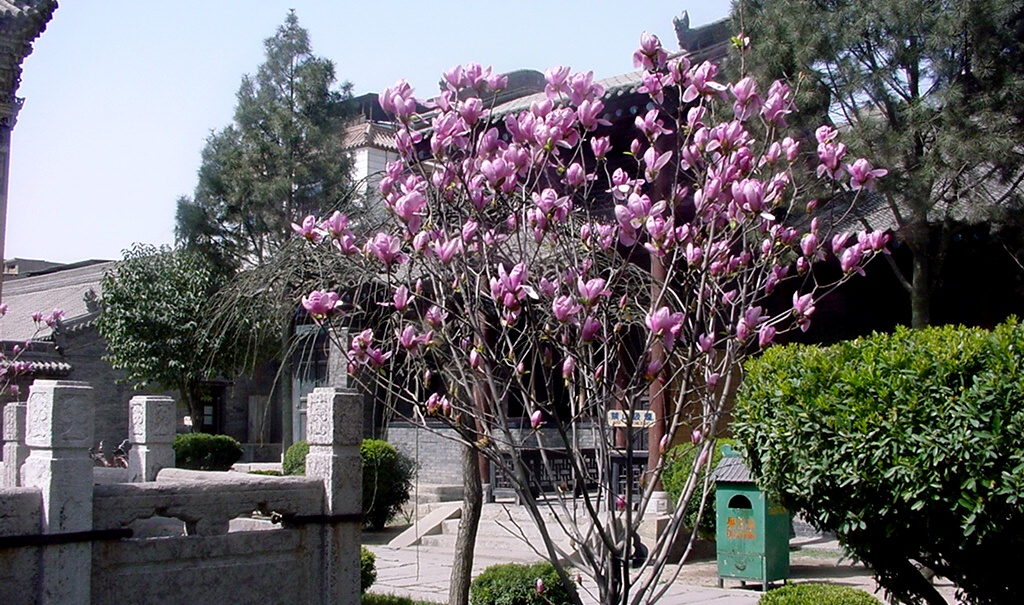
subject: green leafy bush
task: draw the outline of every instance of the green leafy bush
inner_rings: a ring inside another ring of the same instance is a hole
[[[375,565],[376,560],[375,555],[364,546],[361,546],[360,565],[360,590],[363,594],[373,585],[377,578],[377,573]]]
[[[225,435],[215,435],[204,433],[177,434],[173,445],[176,467],[185,469],[215,471],[226,471],[241,458],[243,452],[241,444],[237,440]]]
[[[662,476],[663,485],[674,505],[681,495],[693,466],[697,448],[691,444],[680,444],[667,451]],[[698,536],[707,539],[714,539],[716,534],[715,482],[709,481],[708,495],[703,517],[698,524]],[[685,514],[686,527],[693,528],[700,508],[701,482],[688,503]],[[718,439],[712,455],[710,470],[716,468],[722,457],[722,446],[734,444],[733,439]]]
[[[364,523],[372,529],[382,529],[410,498],[415,468],[414,462],[406,456],[397,451],[391,444],[381,440],[368,439],[363,441],[360,450],[363,468],[363,505]]]
[[[875,570],[880,584],[901,600],[911,602],[937,595],[912,564],[913,560],[952,580],[960,588],[962,601],[978,604],[1019,602],[1016,559],[1005,554],[1024,552],[1024,385],[1024,329],[1013,320],[993,331],[948,327],[873,336],[824,348],[797,346],[773,348],[748,365],[735,412],[734,434],[746,447],[746,460],[761,485],[780,496],[790,510],[801,511],[816,528],[834,532],[845,547]]]
[[[294,443],[287,449],[283,458],[282,468],[285,475],[305,475],[305,460],[309,450],[308,441],[302,440]]]
[[[382,529],[410,498],[416,463],[396,450],[391,444],[381,440],[366,439],[362,443],[360,449],[362,465],[362,509],[365,525],[373,529]],[[307,441],[299,441],[288,448],[284,457],[283,466],[285,474],[305,474],[305,458],[309,450]]]
[[[572,599],[561,582],[552,564],[547,561],[531,565],[513,563],[493,565],[489,567],[473,580],[470,590],[470,604],[475,605],[561,605],[573,603]],[[543,580],[544,594],[537,593],[537,579]]]
[[[758,600],[758,605],[881,605],[879,600],[865,591],[847,586],[840,585],[813,583],[791,584],[767,592]]]

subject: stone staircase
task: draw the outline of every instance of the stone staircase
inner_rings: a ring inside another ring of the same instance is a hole
[[[510,502],[486,503],[482,509],[475,548],[475,558],[480,562],[496,563],[501,562],[533,562],[546,560],[541,533],[525,507]],[[456,502],[419,504],[420,522],[393,540],[389,546],[396,547],[411,547],[449,557],[454,552],[457,539],[461,503]],[[571,541],[555,520],[554,512],[547,510],[542,513],[549,533],[560,550],[569,556],[573,550]]]

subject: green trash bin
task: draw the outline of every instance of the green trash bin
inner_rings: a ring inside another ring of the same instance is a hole
[[[729,445],[723,447],[723,456],[713,475],[716,485],[716,522],[718,585],[722,587],[725,579],[739,579],[744,586],[748,581],[760,583],[762,590],[766,591],[770,582],[787,580],[790,572],[789,555],[790,516],[784,507],[769,500],[766,494],[757,487],[743,461]]]

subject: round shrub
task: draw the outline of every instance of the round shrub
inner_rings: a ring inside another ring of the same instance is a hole
[[[915,562],[952,581],[960,589],[959,600],[974,605],[996,605],[1021,601],[1016,559],[1005,554],[1024,552],[1024,390],[1024,327],[1013,320],[991,331],[951,326],[918,330],[903,329],[824,347],[790,346],[768,348],[760,358],[748,362],[731,427],[738,440],[747,445],[745,458],[756,481],[770,492],[778,495],[789,510],[800,511],[816,529],[833,532],[846,549],[873,569],[879,583],[902,602],[941,598],[931,585],[922,582]]]
[[[881,605],[879,600],[865,591],[847,586],[840,585],[813,583],[791,584],[767,592],[758,600],[759,605]]]
[[[670,449],[666,454],[666,460],[662,475],[662,482],[673,503],[677,502],[684,488],[692,468],[698,447],[691,444],[679,444]],[[699,536],[706,539],[714,539],[716,535],[715,483],[711,481],[708,490],[708,495],[703,517],[697,527]],[[693,528],[700,508],[701,482],[691,498],[687,506],[684,519],[687,527]],[[733,439],[718,439],[712,455],[710,470],[716,468],[722,457],[722,446],[735,444]]]
[[[489,567],[473,580],[470,590],[470,605],[564,605],[574,602],[562,584],[552,564],[547,561],[530,565],[511,563],[494,565]],[[543,595],[537,592],[537,579],[542,580],[544,585]]]
[[[284,475],[305,475],[305,460],[309,450],[308,441],[302,440],[294,443],[287,449],[283,458],[282,467]]]
[[[241,458],[243,452],[241,444],[237,440],[225,435],[215,435],[204,433],[177,434],[173,445],[176,467],[185,469],[213,471],[226,471]]]
[[[362,465],[362,509],[365,525],[376,530],[384,528],[386,524],[401,508],[409,500],[414,476],[415,465],[413,461],[396,450],[391,444],[381,440],[367,439],[362,442],[360,449]],[[299,441],[287,449],[283,461],[283,470],[286,475],[305,475],[305,459],[310,447],[306,441]]]
[[[360,590],[363,594],[373,585],[377,578],[377,573],[375,565],[375,555],[364,546],[361,546],[360,567]]]
[[[363,501],[362,505],[365,525],[376,530],[383,529],[388,521],[394,516],[409,499],[414,475],[415,465],[413,461],[396,450],[391,444],[381,440],[367,439],[362,442],[360,453],[362,461],[363,491]]]

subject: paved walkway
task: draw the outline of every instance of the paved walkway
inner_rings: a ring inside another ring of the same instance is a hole
[[[378,578],[370,592],[396,595],[433,603],[446,603],[454,548],[450,540],[439,545],[392,548],[386,545],[397,535],[399,530],[380,533],[364,533],[363,542],[377,557]],[[882,602],[886,602],[877,588],[869,570],[844,558],[837,543],[819,538],[795,539],[791,545],[791,582],[817,581],[844,584],[874,593]],[[738,582],[727,582],[725,589],[717,588],[717,565],[713,556],[690,562],[678,569],[679,573],[662,598],[656,602],[660,605],[683,605],[707,603],[713,605],[756,605],[761,595],[758,588],[741,587]],[[483,536],[478,540],[474,566],[474,576],[487,567],[497,563],[538,561],[544,559],[522,541]],[[953,605],[955,589],[949,582],[940,579],[935,583],[949,603]],[[668,568],[665,574],[666,582],[676,568]],[[597,605],[596,595],[592,595],[585,601]]]

